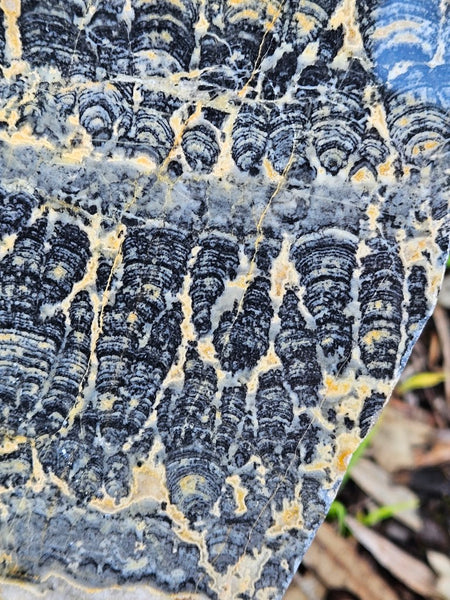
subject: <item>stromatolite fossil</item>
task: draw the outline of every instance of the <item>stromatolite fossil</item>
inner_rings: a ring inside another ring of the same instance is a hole
[[[19,579],[46,590],[50,598],[88,597],[87,589],[119,586],[140,585],[130,597],[206,597],[220,600],[279,599],[335,494],[349,458],[383,406],[435,302],[448,250],[448,185],[444,169],[448,155],[448,25],[439,0],[1,0],[0,5],[0,425],[0,543],[5,598],[28,593],[11,582]]]

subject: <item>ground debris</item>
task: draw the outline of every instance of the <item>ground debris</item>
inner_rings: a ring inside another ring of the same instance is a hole
[[[428,598],[440,598],[436,585],[437,581],[436,577],[432,570],[422,562],[405,552],[372,529],[365,527],[352,517],[348,516],[346,521],[356,539],[366,548],[370,551],[373,557],[385,568],[412,590]]]
[[[400,600],[397,595],[373,569],[369,562],[359,554],[356,547],[355,540],[342,538],[330,524],[325,523],[319,530],[314,543],[304,557],[304,564],[313,571],[328,589],[344,589],[366,600]]]

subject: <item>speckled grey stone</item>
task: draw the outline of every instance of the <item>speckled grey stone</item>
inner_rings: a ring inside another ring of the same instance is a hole
[[[0,6],[0,548],[3,598],[22,598],[41,590],[46,598],[208,598],[220,600],[280,599],[332,501],[351,455],[375,421],[435,303],[448,251],[448,56],[448,25],[439,0],[94,0],[3,0]]]

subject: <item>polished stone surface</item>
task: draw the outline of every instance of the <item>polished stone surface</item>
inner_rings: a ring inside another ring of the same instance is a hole
[[[25,598],[41,589],[47,598],[194,598],[264,600],[280,598],[330,505],[352,453],[376,419],[436,301],[448,251],[449,193],[444,169],[448,161],[448,22],[439,1],[373,0],[4,0],[0,1],[0,545],[4,598]]]

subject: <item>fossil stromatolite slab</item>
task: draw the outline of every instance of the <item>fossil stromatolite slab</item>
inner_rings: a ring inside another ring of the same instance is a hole
[[[2,0],[0,24],[0,137],[1,207],[0,288],[1,508],[0,543],[4,576],[62,592],[61,576],[86,589],[140,584],[148,596],[195,594],[222,599],[279,598],[328,508],[350,456],[383,405],[435,301],[448,249],[448,196],[444,174],[448,99],[445,88],[446,22],[439,2],[203,0]]]

